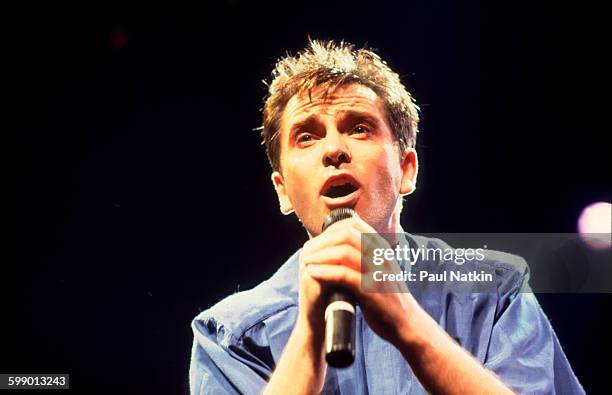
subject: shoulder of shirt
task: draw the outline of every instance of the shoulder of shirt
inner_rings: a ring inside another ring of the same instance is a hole
[[[529,277],[529,268],[524,258],[515,254],[494,250],[485,249],[483,252],[485,258],[477,263],[480,265],[489,266],[495,270],[497,275],[503,278],[505,282],[509,282],[520,288],[527,285]],[[424,245],[430,248],[439,248],[443,249],[454,248],[441,239],[411,234],[405,235],[416,242],[419,246]]]
[[[268,279],[251,289],[235,293],[223,299],[211,307],[203,311],[194,318],[192,325],[203,326],[210,330],[223,331],[225,335],[240,336],[248,329],[272,316],[281,312],[293,306],[297,306],[297,292],[299,268],[299,249]]]

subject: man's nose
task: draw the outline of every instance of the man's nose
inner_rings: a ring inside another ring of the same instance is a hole
[[[336,131],[327,131],[325,139],[325,143],[323,157],[323,163],[325,167],[330,166],[339,167],[343,163],[351,163],[351,157],[350,152],[344,141],[344,136],[340,133]]]

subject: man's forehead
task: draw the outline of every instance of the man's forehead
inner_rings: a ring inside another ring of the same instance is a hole
[[[285,125],[290,124],[302,118],[308,117],[313,114],[334,116],[339,113],[351,110],[356,110],[362,112],[369,112],[373,116],[384,116],[384,112],[382,102],[376,93],[370,88],[360,84],[350,84],[352,85],[340,86],[326,93],[324,87],[316,87],[311,92],[303,91],[298,94],[293,96],[287,103],[283,116]]]

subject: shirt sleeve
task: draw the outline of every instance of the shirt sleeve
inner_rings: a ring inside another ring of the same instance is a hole
[[[260,394],[271,376],[274,363],[266,340],[265,327],[263,323],[256,325],[238,337],[226,331],[223,325],[211,318],[205,321],[195,320],[192,325],[194,336],[189,377],[191,394]]]
[[[515,391],[522,394],[585,394],[584,390],[573,372],[554,331],[536,298],[527,285],[528,269],[521,275],[514,277],[514,286],[507,284],[511,289],[509,293],[501,293],[498,306],[498,314],[492,329],[491,338],[485,362],[485,366],[499,376],[501,380]]]

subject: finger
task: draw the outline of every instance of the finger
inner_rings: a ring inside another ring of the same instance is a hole
[[[307,266],[312,265],[335,265],[344,266],[360,272],[362,267],[361,262],[361,252],[353,246],[346,244],[341,244],[314,251],[304,256],[302,263]]]
[[[376,233],[376,230],[372,227],[360,217],[357,214],[356,216],[339,221],[334,223],[327,228],[329,229],[341,229],[347,227],[352,228],[356,230],[360,233]]]
[[[349,268],[335,265],[310,265],[306,267],[306,273],[317,282],[324,284],[331,284],[340,285],[346,288],[352,295],[356,297],[359,303],[370,303],[370,299],[375,298],[377,294],[400,293],[408,292],[406,287],[402,287],[402,283],[378,283],[371,285],[369,289],[365,290],[362,283],[362,274]]]
[[[316,237],[306,242],[304,246],[305,249],[319,249],[335,245],[344,244],[349,244],[360,250],[361,231],[355,227],[355,223],[352,219],[348,219],[332,224],[327,230]]]
[[[387,248],[389,248],[389,242],[372,227],[360,217],[356,216],[346,220],[333,224],[329,229],[333,226],[337,225],[336,229],[340,234],[347,229],[351,229],[350,237],[351,237],[350,241],[354,244],[359,244],[363,250],[366,246],[361,244],[364,240],[373,246]],[[363,235],[367,235],[368,237],[363,238]]]
[[[358,217],[353,217],[354,221],[354,225],[356,229],[360,231],[362,233],[370,233],[374,234],[377,233],[375,229],[362,219],[361,217],[357,216]]]
[[[361,275],[359,272],[343,266],[333,265],[308,265],[306,269],[307,273],[314,279],[320,282],[342,285],[350,291],[358,293],[359,291],[361,280]]]

